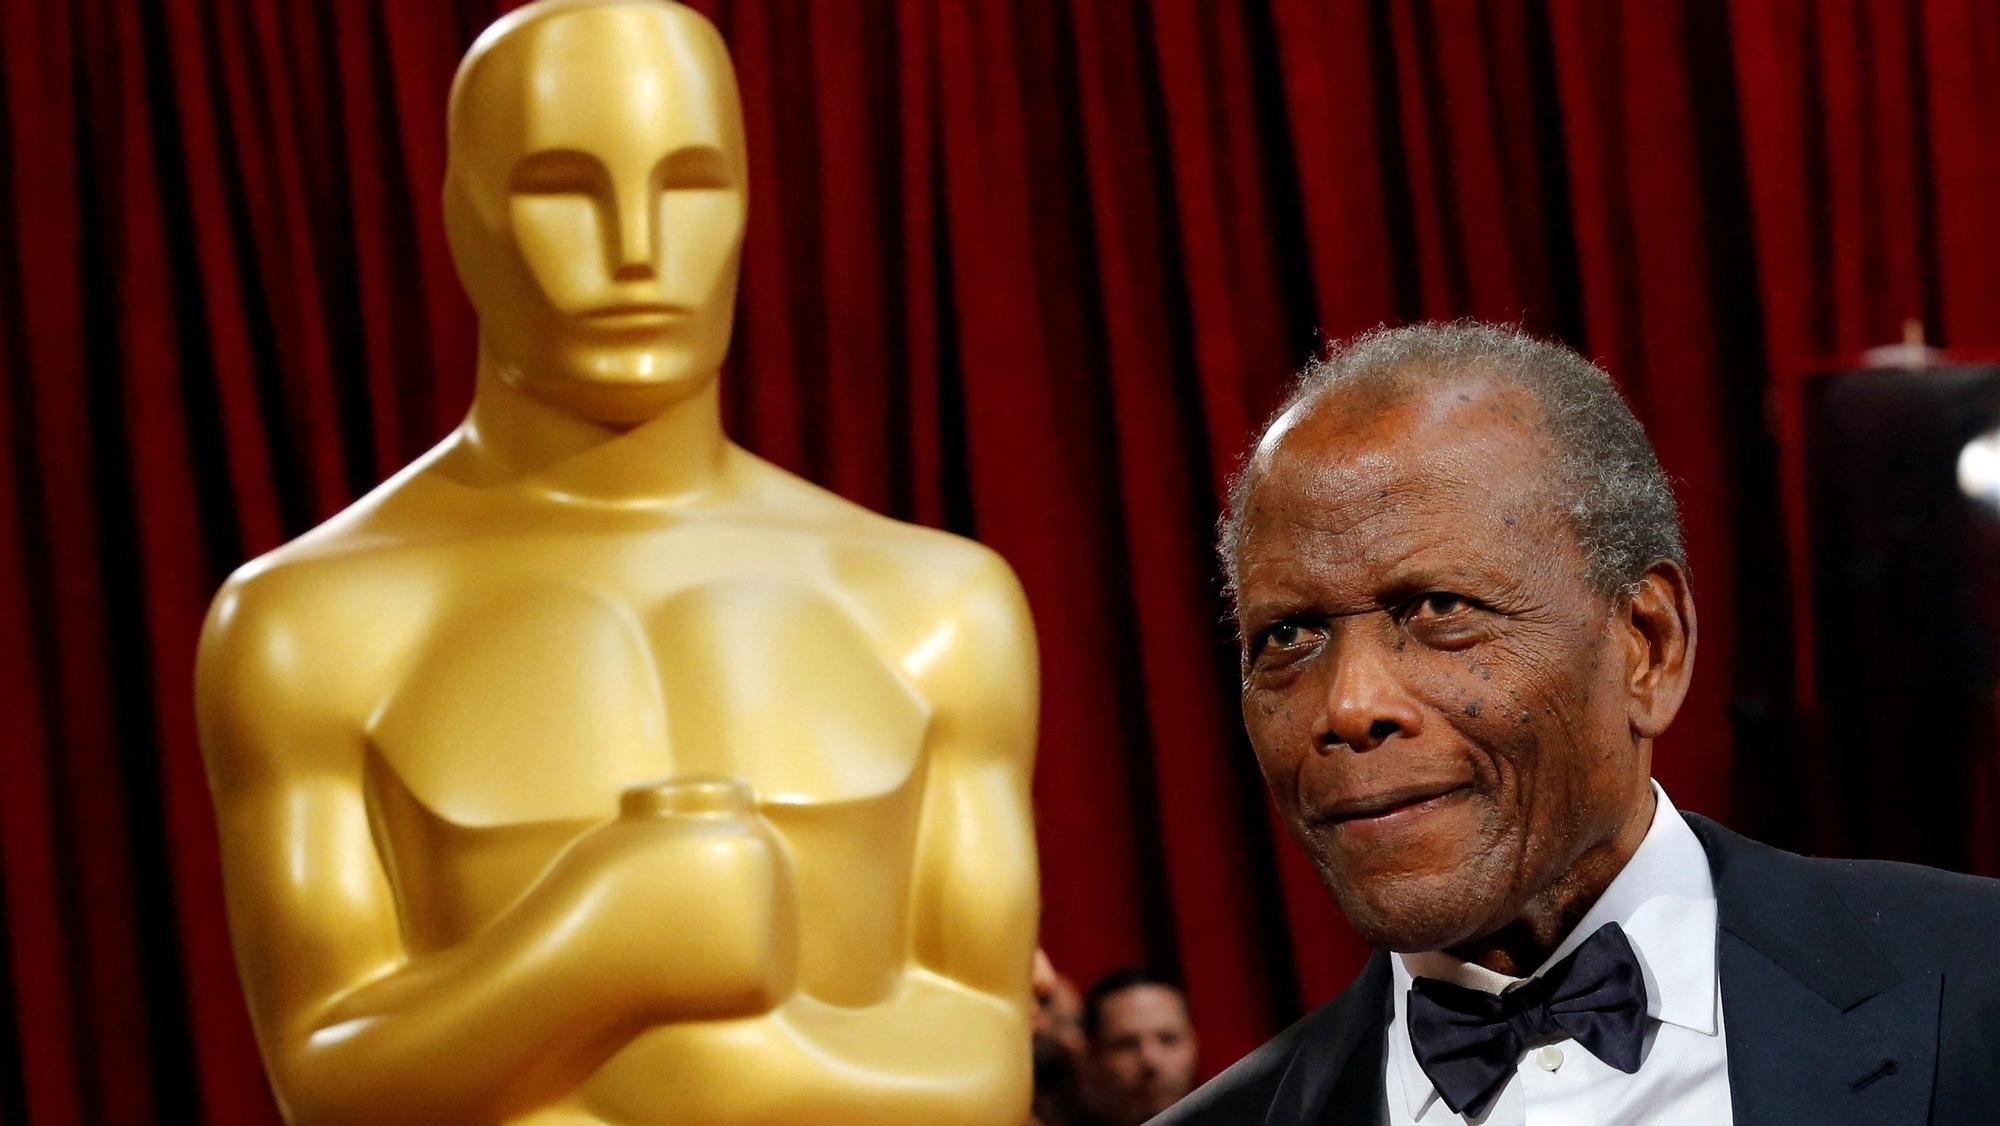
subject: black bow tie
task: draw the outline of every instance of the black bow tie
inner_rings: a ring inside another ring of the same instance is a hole
[[[1484,1111],[1531,1042],[1569,1035],[1607,1065],[1629,1074],[1639,1068],[1645,1026],[1646,990],[1639,963],[1625,934],[1617,923],[1607,923],[1547,972],[1497,995],[1432,979],[1416,978],[1408,998],[1408,1024],[1414,1055],[1452,1112],[1476,1116]]]

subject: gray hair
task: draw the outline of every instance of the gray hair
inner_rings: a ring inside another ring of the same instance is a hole
[[[1604,370],[1563,344],[1537,339],[1518,329],[1468,320],[1376,329],[1349,341],[1334,343],[1301,370],[1288,397],[1263,428],[1259,441],[1230,483],[1218,544],[1229,595],[1235,597],[1242,517],[1251,486],[1262,468],[1262,451],[1274,427],[1338,389],[1366,387],[1400,398],[1421,388],[1474,373],[1494,376],[1525,391],[1538,407],[1551,450],[1552,504],[1566,515],[1587,560],[1586,578],[1600,593],[1609,594],[1636,583],[1652,565],[1665,559],[1687,567],[1683,537],[1672,487],[1641,425]]]

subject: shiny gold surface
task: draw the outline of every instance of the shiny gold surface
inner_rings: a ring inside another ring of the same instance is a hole
[[[746,195],[741,117],[724,45],[708,23],[677,5],[555,2],[527,6],[494,25],[469,52],[453,90],[445,213],[453,251],[482,325],[477,393],[468,421],[436,449],[327,524],[240,570],[217,598],[200,651],[197,700],[225,862],[232,934],[264,1058],[286,1113],[298,1122],[1020,1123],[1029,1101],[1028,974],[1037,899],[1028,788],[1035,708],[1033,637],[1018,586],[1002,561],[978,545],[870,514],[754,458],[722,436],[715,377],[728,343]]]

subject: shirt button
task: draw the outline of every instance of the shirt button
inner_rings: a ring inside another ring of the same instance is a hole
[[[1554,1045],[1546,1045],[1537,1050],[1534,1057],[1536,1065],[1546,1072],[1556,1072],[1562,1064],[1564,1059],[1563,1053],[1560,1048]]]

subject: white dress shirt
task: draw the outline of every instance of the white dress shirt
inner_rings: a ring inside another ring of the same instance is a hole
[[[1628,1075],[1602,1062],[1571,1038],[1528,1049],[1481,1118],[1453,1114],[1417,1061],[1409,1040],[1406,1007],[1414,975],[1498,993],[1518,980],[1437,952],[1393,955],[1392,1012],[1386,1037],[1385,1092],[1390,1126],[1479,1123],[1491,1126],[1599,1126],[1632,1123],[1708,1126],[1732,1121],[1717,956],[1716,903],[1706,852],[1655,781],[1656,810],[1650,829],[1633,857],[1535,975],[1567,955],[1606,922],[1619,922],[1638,957],[1647,993],[1645,1042],[1639,1071]]]

